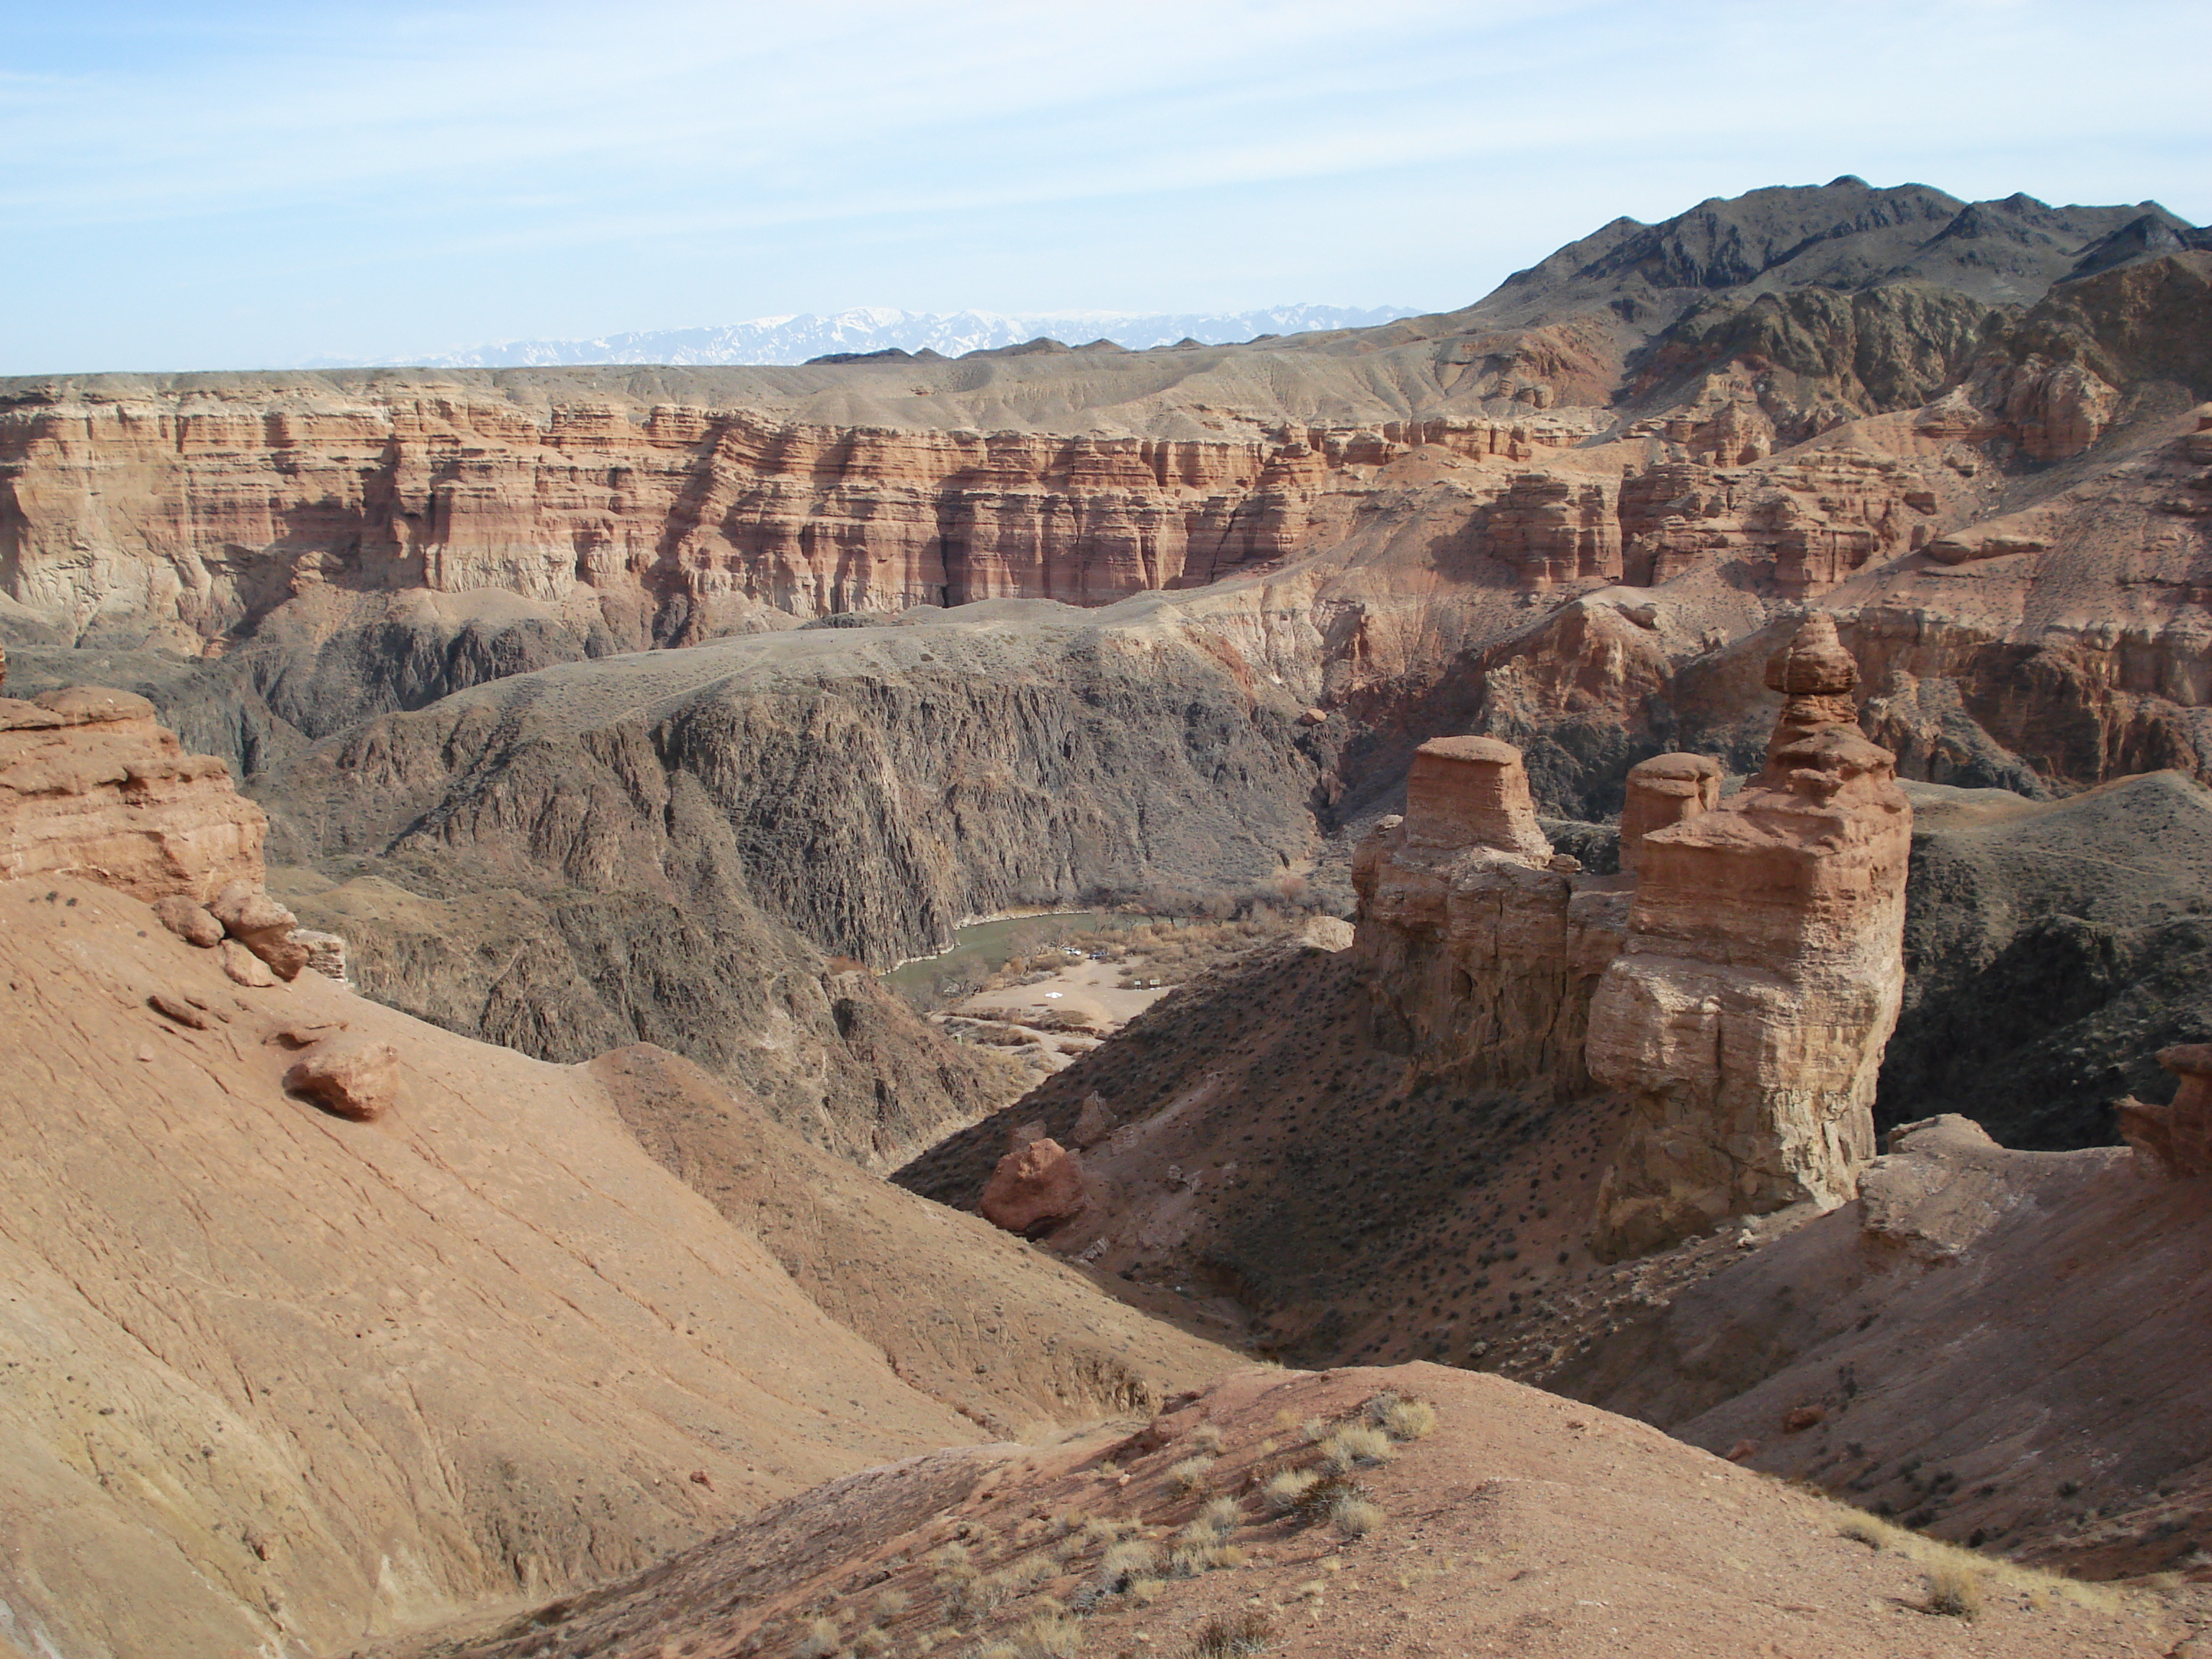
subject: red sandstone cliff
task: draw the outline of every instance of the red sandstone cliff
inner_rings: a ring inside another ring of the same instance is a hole
[[[1806,620],[1768,665],[1767,684],[1785,698],[1761,774],[1734,797],[1719,799],[1720,768],[1699,756],[1662,756],[1636,769],[1622,829],[1625,876],[1594,878],[1552,853],[1534,817],[1521,753],[1483,737],[1433,739],[1415,756],[1404,818],[1387,818],[1355,855],[1359,965],[1376,1003],[1409,1033],[1412,1069],[1476,1091],[1510,1089],[1546,1103],[1610,1091],[1626,1111],[1595,1200],[1589,1247],[1607,1261],[1663,1249],[1728,1217],[1847,1202],[1875,1149],[1872,1109],[1877,1067],[1901,1006],[1905,884],[1912,815],[1894,780],[1893,757],[1858,734],[1850,696],[1857,671],[1825,614]]]

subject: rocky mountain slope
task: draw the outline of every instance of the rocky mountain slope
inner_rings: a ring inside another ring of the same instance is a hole
[[[38,705],[0,698],[0,972],[12,1061],[0,1073],[10,1200],[0,1218],[0,1418],[6,1419],[0,1577],[8,1639],[23,1651],[175,1656],[343,1651],[353,1641],[642,1566],[766,1503],[883,1460],[1142,1408],[1230,1364],[1230,1353],[1127,1310],[1012,1239],[864,1176],[665,1053],[632,1048],[580,1066],[550,1065],[422,1024],[286,957],[224,895],[259,878],[259,814],[209,764],[189,765],[127,696],[85,691]],[[198,936],[200,899],[234,920]]]
[[[2164,1099],[2172,1087],[2152,1059],[2159,1049],[2212,1036],[2212,976],[2207,974],[2208,903],[2212,903],[2212,793],[2169,771],[2130,778],[2057,803],[2033,804],[1997,792],[1922,793],[1908,893],[1905,1007],[1885,1059],[1877,1110],[1883,1128],[1952,1110],[1974,1119],[2007,1146],[2057,1151],[2113,1142],[2113,1101],[2129,1096]]]
[[[2058,1154],[2008,1152],[1963,1118],[1947,1116],[1898,1133],[1853,1205],[1807,1224],[1540,1372],[1546,1387],[1636,1416],[1753,1468],[1811,1483],[1934,1535],[2106,1578],[2212,1568],[2212,1443],[2201,1358],[2212,1297],[2212,1228],[2201,1176],[2167,1179],[2149,1159],[2118,1149]]]

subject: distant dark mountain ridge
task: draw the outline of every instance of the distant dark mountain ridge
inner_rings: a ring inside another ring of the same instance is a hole
[[[2032,304],[2057,282],[2161,252],[2212,248],[2212,236],[2157,204],[2052,207],[2025,194],[1970,204],[1921,184],[1879,188],[1850,174],[1821,186],[1778,186],[1705,202],[1653,226],[1622,218],[1506,279],[1494,293],[1452,317],[1520,324],[1595,304],[1636,321],[1644,308],[1686,308],[1697,293],[1747,287],[1762,290],[1813,285],[1850,291],[1897,282],[1928,282],[1992,303]]]

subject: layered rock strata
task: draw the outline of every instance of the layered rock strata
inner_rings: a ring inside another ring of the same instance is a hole
[[[185,754],[176,735],[156,724],[150,703],[134,694],[101,687],[71,687],[27,702],[0,697],[0,880],[74,876],[150,903],[165,927],[191,945],[221,951],[224,969],[236,982],[255,986],[290,980],[310,965],[337,980],[344,978],[344,941],[331,934],[300,935],[295,915],[265,892],[263,851],[268,822],[260,808],[235,793],[226,763],[215,757]]]
[[[1419,443],[1485,459],[1533,453],[1528,433],[1465,422],[1341,429],[1283,428],[1269,440],[1213,441],[805,425],[752,410],[586,398],[533,411],[485,388],[363,386],[263,403],[216,395],[34,397],[0,411],[0,529],[7,597],[80,635],[103,617],[134,616],[180,645],[229,636],[282,604],[326,587],[362,592],[505,593],[540,605],[576,603],[626,645],[681,643],[754,625],[763,611],[801,617],[1018,596],[1099,605],[1143,591],[1201,585],[1303,546],[1316,501]]]
[[[1911,810],[1895,784],[1893,757],[1857,734],[1850,696],[1857,671],[1827,617],[1812,617],[1768,665],[1768,685],[1785,697],[1760,775],[1735,798],[1719,799],[1720,768],[1697,756],[1656,757],[1632,772],[1622,836],[1625,877],[1591,878],[1553,856],[1535,823],[1518,751],[1483,738],[1435,740],[1416,756],[1404,818],[1386,820],[1356,855],[1359,960],[1378,1004],[1403,1025],[1417,1068],[1556,1099],[1595,1087],[1624,1097],[1629,1119],[1600,1189],[1591,1246],[1607,1258],[1648,1253],[1730,1216],[1845,1202],[1875,1148],[1871,1109],[1877,1069],[1903,994],[1902,925]]]
[[[212,902],[233,881],[260,882],[266,820],[260,808],[235,793],[226,763],[213,757],[186,754],[176,737],[156,724],[151,703],[128,692],[81,687],[45,694],[29,702],[0,697],[0,880],[75,874],[151,902],[176,896],[197,906]]]
[[[1902,1000],[1904,900],[1912,812],[1895,782],[1893,757],[1858,734],[1850,696],[1857,670],[1827,617],[1815,614],[1768,664],[1767,685],[1785,696],[1762,773],[1735,798],[1643,837],[1627,938],[1598,989],[1590,1015],[1589,1066],[1593,1079],[1632,1098],[1632,1118],[1601,1189],[1595,1243],[1602,1255],[1632,1255],[1662,1247],[1729,1215],[1766,1212],[1804,1202],[1828,1209],[1852,1197],[1857,1171],[1875,1155],[1872,1105],[1880,1060]]]
[[[1521,755],[1510,744],[1480,737],[1432,739],[1415,754],[1404,817],[1386,818],[1357,849],[1352,876],[1360,906],[1354,948],[1374,994],[1424,1071],[1460,1074],[1481,1084],[1553,1094],[1570,1093],[1587,1082],[1581,1057],[1591,988],[1618,945],[1624,897],[1618,884],[1553,867],[1554,855],[1535,818]]]

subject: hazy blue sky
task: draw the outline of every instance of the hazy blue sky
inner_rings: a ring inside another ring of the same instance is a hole
[[[2212,218],[2212,3],[2014,0],[1642,1],[1182,0],[1182,3],[695,3],[688,0],[222,3],[0,0],[0,373],[245,367],[684,325],[873,303],[921,310],[1200,310],[1291,301],[1452,307],[1617,214],[1656,220],[1710,196],[1851,173],[1984,198],[2021,190],[2056,203],[2156,200],[2198,223]]]

